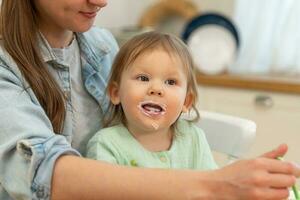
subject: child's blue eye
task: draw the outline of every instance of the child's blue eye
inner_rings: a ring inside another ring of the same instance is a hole
[[[176,81],[171,79],[170,80],[166,80],[165,83],[169,85],[176,85]]]
[[[137,77],[137,80],[144,81],[149,81],[149,78],[147,76],[141,75]]]

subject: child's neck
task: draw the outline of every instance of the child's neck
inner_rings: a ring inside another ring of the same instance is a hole
[[[136,140],[146,149],[153,152],[165,151],[170,149],[172,144],[173,136],[174,135],[171,129],[171,128],[166,129],[162,129],[145,132],[146,131],[133,131],[132,129],[128,128],[130,133],[131,133]]]

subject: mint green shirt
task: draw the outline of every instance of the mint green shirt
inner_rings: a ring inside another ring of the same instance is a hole
[[[151,168],[164,168],[187,169],[199,169],[203,170],[216,169],[217,167],[204,134],[202,130],[192,123],[184,120],[178,120],[175,136],[170,149],[166,151],[152,152],[146,149],[131,135],[126,127],[122,124],[100,130],[92,138],[88,143],[87,150],[87,157],[92,159],[101,160],[120,165],[144,167]]]

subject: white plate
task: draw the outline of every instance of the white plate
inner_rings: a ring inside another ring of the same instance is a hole
[[[199,27],[199,28],[192,32],[187,41],[187,44],[194,59],[195,64],[198,70],[206,74],[212,75],[221,73],[225,71],[229,65],[233,63],[236,58],[237,51],[235,38],[230,31],[219,25],[211,24],[212,25],[207,25]]]

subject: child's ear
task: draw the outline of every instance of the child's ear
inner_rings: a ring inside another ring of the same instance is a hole
[[[115,105],[119,104],[120,103],[119,92],[119,87],[117,83],[115,82],[113,82],[108,88],[108,94],[112,103]]]
[[[194,95],[190,92],[188,92],[186,96],[185,101],[183,106],[182,111],[183,112],[185,113],[189,111],[193,104],[194,100]]]

